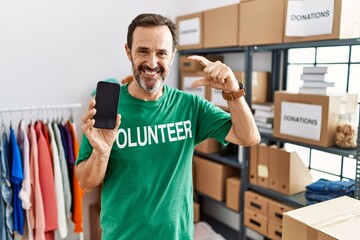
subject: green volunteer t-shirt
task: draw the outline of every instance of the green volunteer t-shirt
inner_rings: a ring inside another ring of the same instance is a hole
[[[192,161],[194,146],[207,138],[214,138],[224,144],[228,143],[224,140],[230,129],[231,125],[230,115],[197,95],[192,95],[165,85],[163,95],[157,101],[145,101],[134,98],[127,92],[127,86],[121,86],[118,111],[122,117],[116,140],[113,145],[102,189],[101,214],[102,239],[110,240],[129,239],[133,240],[137,239],[141,240],[148,239],[184,240],[193,239]],[[87,139],[83,136],[79,154],[76,164],[89,158],[92,148]]]

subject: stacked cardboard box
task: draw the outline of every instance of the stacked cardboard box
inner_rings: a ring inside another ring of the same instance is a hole
[[[346,110],[348,112],[357,112],[357,94],[341,94],[323,95],[299,94],[283,91],[275,91],[274,110],[274,130],[273,135],[280,138],[314,145],[324,147],[333,146],[338,118],[339,113],[341,109]]]
[[[245,194],[245,198],[244,221],[244,225],[262,234],[262,235],[266,235],[267,233],[267,218],[269,201],[270,199],[257,193],[250,191],[246,191]]]
[[[284,213],[289,211],[293,209],[293,208],[282,203],[272,200],[269,201],[268,214],[268,227],[267,236],[272,239],[275,240],[281,240],[282,238],[282,232],[283,224],[282,226],[283,215]]]
[[[195,172],[195,176],[196,180],[195,187],[196,191],[200,192],[209,196],[219,201],[225,201],[226,197],[226,179],[235,176],[239,176],[239,170],[230,166],[218,163],[196,156],[194,156]]]
[[[203,12],[198,12],[190,14],[176,17],[176,23],[178,27],[178,44],[177,48],[180,50],[193,49],[198,49],[203,47]]]
[[[234,177],[227,178],[226,183],[226,205],[228,208],[238,212],[240,211],[240,200],[241,202],[240,196],[240,192],[241,184],[240,177],[236,176]]]
[[[284,18],[285,4],[286,0],[241,0],[240,5],[240,15],[239,26],[239,45],[242,46],[256,45],[275,44],[282,43],[283,41],[284,23],[285,19]]]
[[[288,211],[292,210],[293,208],[289,206],[271,199],[255,192],[251,191],[245,191],[245,197],[244,224],[251,229],[268,237],[275,240],[280,240],[282,235],[282,224],[283,214]]]
[[[319,203],[294,210],[284,213],[283,222],[283,240],[300,240],[307,239],[316,240],[357,239],[360,234],[360,201],[350,197],[344,196],[338,198]]]
[[[360,8],[360,1],[356,0],[334,0],[332,4],[324,4],[327,3],[331,3],[331,1],[325,1],[321,4],[319,4],[315,1],[305,1],[289,0],[285,2],[285,18],[284,43],[310,41],[324,40],[331,39],[356,38],[360,37],[360,20],[358,11]],[[324,29],[325,26],[330,27],[328,32]],[[299,32],[300,29],[305,29],[307,32]],[[296,33],[292,33],[295,29]],[[291,33],[287,31],[292,30]]]

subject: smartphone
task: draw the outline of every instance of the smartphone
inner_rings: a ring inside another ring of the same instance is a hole
[[[111,129],[115,127],[117,114],[118,106],[120,91],[120,85],[116,83],[103,81],[99,81],[97,84],[95,99],[96,103],[95,105],[96,113],[94,116],[95,123],[94,126],[96,128]]]

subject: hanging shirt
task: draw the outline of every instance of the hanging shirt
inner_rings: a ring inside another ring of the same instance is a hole
[[[230,115],[199,96],[186,93],[165,85],[163,95],[157,101],[145,101],[132,97],[127,90],[127,86],[122,86],[118,111],[121,115],[121,124],[117,132],[117,136],[111,150],[106,172],[102,187],[101,206],[101,215],[102,239],[111,240],[129,239],[134,240],[152,239],[161,240],[188,240],[193,239],[193,199],[192,176],[192,163],[194,146],[204,140],[210,138],[214,138],[226,145],[225,139],[231,127],[231,120]],[[92,153],[92,147],[87,138],[83,137],[77,162],[86,161]]]
[[[64,132],[64,136],[66,139],[67,148],[68,152],[67,157],[67,163],[69,175],[70,182],[70,186],[72,193],[74,192],[73,183],[73,170],[75,161],[74,157],[73,148],[73,142],[71,134],[67,124],[64,124],[63,127]],[[74,198],[72,198],[71,207],[71,212],[73,216],[74,204]]]
[[[30,218],[31,228],[34,229],[34,240],[45,240],[45,218],[43,202],[41,191],[39,175],[38,149],[36,133],[34,127],[31,125],[29,125],[29,132],[28,132],[30,147],[30,171],[31,189],[31,193],[30,198],[32,205],[30,209]]]
[[[18,131],[17,140],[20,150],[23,161],[23,172],[24,178],[22,183],[22,187],[20,191],[19,196],[22,202],[22,206],[25,211],[26,220],[27,224],[26,225],[28,229],[25,236],[25,230],[24,233],[24,237],[29,240],[33,240],[33,233],[31,229],[30,218],[30,214],[29,210],[31,206],[30,198],[31,190],[30,167],[30,158],[29,160],[30,155],[29,142],[26,130],[26,126],[24,120],[20,120],[18,127]]]
[[[75,167],[73,167],[73,198],[74,198],[73,202],[74,204],[73,215],[72,219],[74,223],[74,232],[83,232],[82,208],[82,202],[84,194],[84,192],[80,186],[77,177],[75,173]],[[67,123],[73,142],[73,147],[74,159],[76,159],[78,155],[79,150],[79,146],[78,141],[76,136],[74,123],[73,123],[69,121]]]
[[[57,211],[57,207],[55,189],[54,176],[52,166],[52,162],[47,142],[43,134],[42,129],[42,124],[39,120],[35,125],[35,129],[38,143],[38,153],[39,171],[39,175],[40,185],[42,196],[44,208],[45,224],[45,235],[46,239],[54,239],[54,231],[58,228]]]
[[[65,208],[67,219],[71,219],[71,210],[70,212],[72,198],[72,194],[70,188],[69,177],[66,160],[61,135],[58,124],[55,122],[53,122],[52,125],[58,150],[59,154],[59,159],[61,171],[62,175],[64,192]]]
[[[63,183],[59,157],[59,153],[57,147],[54,134],[52,127],[50,123],[48,123],[47,126],[49,135],[50,143],[50,148],[53,161],[54,175],[55,189],[57,206],[58,216],[58,230],[61,238],[63,239],[67,237],[68,233],[66,214],[65,207],[65,203]]]
[[[6,222],[5,209],[4,202],[2,196],[0,198],[0,239],[6,239]],[[2,186],[4,184],[2,178],[1,173],[2,175],[2,166],[0,163],[0,186]],[[1,135],[0,138],[0,161],[2,161],[2,150]]]
[[[11,174],[9,166],[10,157],[9,154],[10,154],[9,149],[9,143],[7,139],[7,136],[3,125],[2,127],[2,140],[1,163],[2,167],[1,170],[2,170],[1,174],[2,182],[1,189],[2,201],[4,202],[5,212],[6,238],[4,239],[13,239],[13,230],[14,226],[13,219],[13,203],[12,205],[13,197],[13,193],[11,183],[11,178],[10,176]]]
[[[60,130],[62,146],[63,146],[65,157],[65,161],[68,175],[70,191],[71,195],[73,192],[73,186],[72,177],[73,179],[71,168],[69,168],[69,164],[68,162],[69,156],[68,141],[67,137],[66,130],[62,123],[59,123],[58,126],[59,130]],[[72,216],[72,207],[73,197],[71,198],[70,207],[70,220]]]
[[[13,197],[14,219],[14,231],[17,231],[21,235],[23,235],[24,225],[24,218],[21,200],[19,197],[19,193],[21,189],[23,177],[23,172],[22,161],[20,151],[16,141],[15,133],[12,127],[10,127],[10,146],[12,159],[11,180],[13,188]]]

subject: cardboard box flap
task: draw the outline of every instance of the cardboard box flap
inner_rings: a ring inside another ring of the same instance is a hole
[[[360,236],[360,201],[347,196],[343,196],[337,198],[312,205],[290,211],[283,214],[284,217],[283,222],[283,240],[298,240],[311,239],[322,240],[343,239],[357,239],[353,236]],[[310,237],[316,237],[316,234],[318,238],[307,238]]]
[[[360,209],[357,210],[338,215],[318,222],[313,224],[308,227],[308,240],[310,236],[310,239],[323,239],[330,240],[335,239],[333,240],[340,239],[352,239],[353,235],[352,230],[360,225]]]

